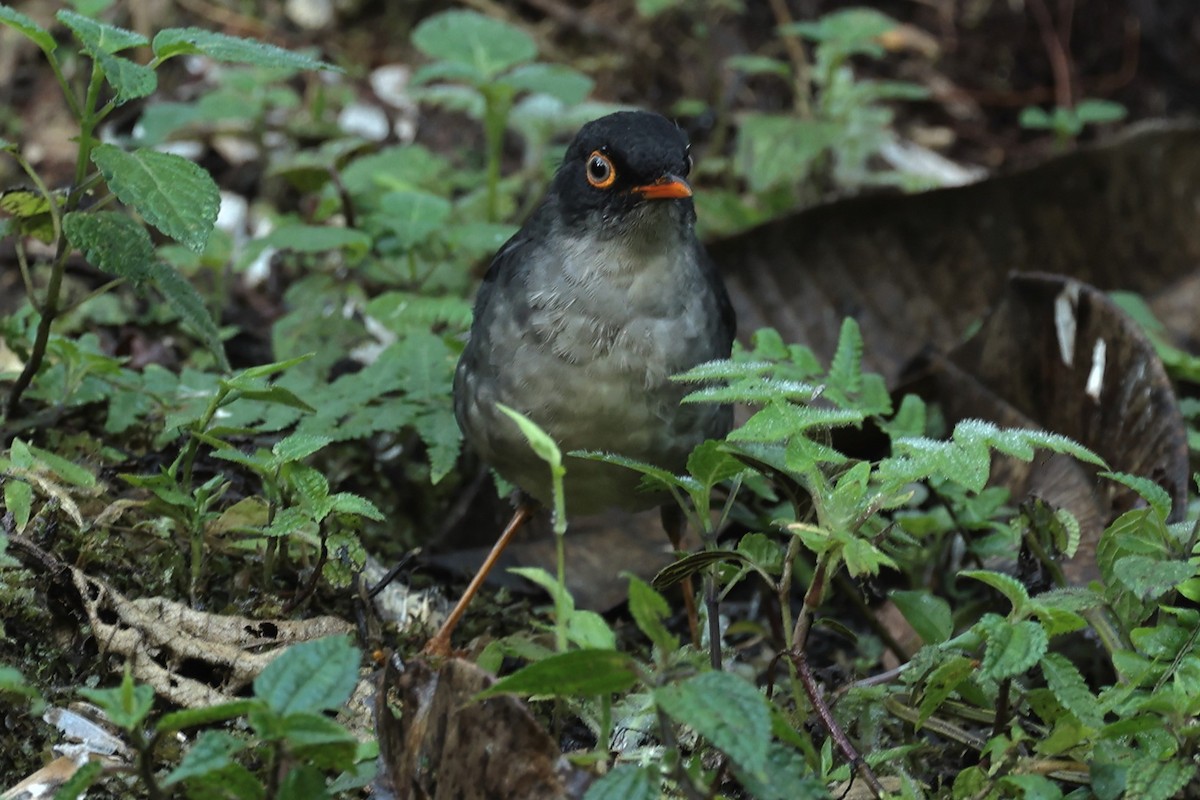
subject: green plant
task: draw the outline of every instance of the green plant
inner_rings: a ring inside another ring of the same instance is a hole
[[[357,681],[361,654],[342,636],[289,646],[255,678],[252,698],[206,708],[170,712],[151,722],[155,694],[149,686],[135,684],[127,671],[120,685],[110,689],[81,689],[80,694],[101,708],[113,724],[124,732],[136,754],[135,774],[150,798],[173,797],[174,787],[184,788],[189,796],[224,796],[321,800],[364,785],[372,777],[371,760],[378,754],[375,743],[361,743],[345,728],[325,713],[339,709],[349,698]],[[197,727],[209,728],[198,734],[169,774],[160,775],[162,752],[172,736]],[[103,778],[102,764],[95,762],[81,768],[67,788],[60,789],[56,797],[70,800]],[[211,729],[214,724],[242,719],[247,726],[240,732]],[[329,774],[339,775],[331,783]]]
[[[1084,99],[1072,106],[1057,106],[1048,112],[1038,107],[1027,107],[1022,110],[1018,120],[1021,127],[1032,130],[1047,130],[1053,132],[1058,145],[1063,146],[1076,139],[1087,125],[1097,125],[1119,121],[1126,117],[1127,109],[1120,104],[1112,101],[1096,99]]]
[[[86,88],[78,90],[67,80],[53,35],[29,18],[7,6],[0,6],[0,22],[27,37],[41,49],[80,131],[73,183],[67,193],[52,192],[14,143],[0,140],[0,150],[15,160],[33,184],[40,203],[17,210],[0,233],[14,238],[29,299],[40,317],[25,365],[9,392],[6,416],[16,417],[22,395],[42,367],[53,325],[61,312],[63,276],[67,258],[81,250],[90,262],[116,279],[154,286],[211,349],[219,365],[227,367],[218,330],[199,295],[174,269],[157,257],[146,224],[195,252],[203,251],[217,214],[220,195],[211,177],[200,167],[181,157],[147,148],[131,149],[98,141],[95,130],[119,105],[151,95],[157,88],[156,70],[171,57],[199,53],[221,61],[306,69],[329,69],[322,62],[262,43],[194,29],[165,29],[150,41],[141,35],[64,9],[55,18],[71,32],[90,67]],[[30,264],[22,241],[25,235],[40,236],[53,246],[54,256],[47,265]],[[148,64],[140,64],[120,54],[126,50],[150,45],[154,55]],[[34,274],[47,271],[45,292],[36,296]],[[110,192],[85,209],[83,200],[102,189]],[[118,201],[134,213],[104,210]]]
[[[419,50],[437,61],[420,69],[413,77],[413,84],[439,83],[424,90],[420,98],[461,110],[482,121],[486,141],[485,220],[495,222],[500,214],[498,198],[503,140],[516,97],[523,92],[548,98],[559,104],[557,109],[539,112],[547,118],[583,102],[594,84],[590,78],[566,66],[536,62],[537,46],[530,36],[518,28],[476,12],[453,10],[427,17],[413,30],[412,41]]]

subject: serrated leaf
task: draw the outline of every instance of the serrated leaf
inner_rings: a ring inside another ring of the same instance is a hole
[[[127,214],[108,211],[92,212],[70,212],[63,217],[63,228],[69,242],[83,253],[92,265],[112,275],[127,278],[138,284],[150,279],[156,259],[153,243],[145,228]]]
[[[1042,657],[1041,666],[1049,688],[1057,701],[1081,723],[1095,730],[1099,730],[1103,724],[1098,698],[1092,693],[1083,677],[1071,661],[1059,653],[1048,653]]]
[[[232,756],[247,747],[247,741],[224,731],[208,730],[201,733],[184,755],[179,764],[163,781],[163,786],[169,786],[186,779],[204,776],[224,769],[233,763]]]
[[[171,307],[194,332],[217,359],[219,365],[222,369],[229,370],[229,365],[216,323],[214,322],[203,299],[191,284],[173,266],[161,261],[155,261],[151,268],[151,281]]]
[[[664,653],[672,653],[679,647],[679,640],[666,628],[665,621],[670,615],[670,606],[662,595],[635,575],[627,574],[629,581],[629,611],[637,626],[648,639]]]
[[[1169,761],[1158,761],[1152,758],[1141,757],[1129,767],[1126,782],[1125,797],[1141,800],[1167,800],[1176,796],[1178,792],[1192,780],[1197,770],[1197,765],[1178,757]]]
[[[313,641],[292,645],[270,663],[254,681],[255,696],[263,700],[272,711],[281,715],[299,712],[316,712],[338,708],[348,699],[357,681],[360,653],[344,636],[332,636]]]
[[[735,762],[733,766],[735,775],[754,800],[828,800],[830,793],[811,771],[804,759],[796,750],[779,742],[770,742],[766,762],[766,780],[761,779],[743,769]]]
[[[1143,601],[1153,600],[1172,590],[1179,584],[1196,575],[1196,566],[1185,561],[1164,560],[1142,555],[1130,555],[1117,559],[1113,566],[1113,573],[1130,591]]]
[[[472,67],[482,81],[489,81],[511,67],[534,59],[537,54],[537,46],[531,37],[522,30],[502,21],[471,11],[452,10],[428,17],[414,29],[411,38],[413,45],[427,56]]]
[[[1100,472],[1098,476],[1112,480],[1125,486],[1134,491],[1165,521],[1170,515],[1172,503],[1169,493],[1155,482],[1147,478],[1126,473],[1114,472]]]
[[[165,234],[197,253],[202,253],[215,223],[220,204],[219,190],[209,173],[198,165],[180,156],[144,149],[127,152],[113,145],[100,144],[92,152],[92,159],[103,175],[109,187],[121,201],[136,209],[146,221]]]
[[[417,416],[413,423],[418,434],[425,445],[430,466],[430,482],[435,485],[453,470],[458,458],[462,442],[462,435],[451,408],[445,406]]]
[[[1014,577],[1001,573],[985,570],[965,570],[960,572],[958,576],[970,578],[980,581],[1000,591],[1011,603],[1014,615],[1020,615],[1024,613],[1030,600],[1028,591],[1024,585]]]
[[[663,686],[654,691],[655,701],[666,713],[678,722],[689,726],[743,769],[759,780],[766,780],[767,755],[771,737],[770,712],[765,698],[752,684],[733,674],[722,672],[706,672],[678,684]]]
[[[627,691],[637,681],[636,664],[630,656],[614,650],[576,650],[554,655],[529,665],[502,679],[478,695],[480,699],[506,693],[568,697],[588,697]]]
[[[925,683],[924,691],[919,704],[918,725],[923,724],[956,689],[961,683],[972,675],[976,669],[974,661],[962,656],[953,656],[931,672]]]
[[[582,800],[655,800],[660,797],[657,780],[652,777],[650,767],[640,767],[629,764],[618,764],[608,773],[592,783],[584,795]]]
[[[117,55],[99,52],[95,56],[107,80],[116,93],[115,100],[118,105],[153,94],[157,87],[157,75],[153,69]]]
[[[864,344],[857,322],[850,316],[843,320],[835,352],[828,375],[828,382],[833,386],[848,394],[855,394],[862,388],[862,357]]]
[[[731,432],[728,437],[731,441],[756,441],[761,442],[780,441],[799,435],[813,428],[824,427],[840,427],[860,424],[866,416],[858,410],[824,407],[817,407],[780,402],[773,402],[754,414],[745,424]]]
[[[338,513],[351,514],[368,518],[377,521],[383,521],[385,518],[381,511],[368,499],[352,493],[343,492],[332,495],[329,499],[331,503],[331,510]]]
[[[656,487],[678,487],[690,491],[700,489],[700,484],[689,476],[677,476],[669,471],[643,461],[620,455],[610,453],[593,451],[572,451],[568,454],[573,457],[603,462],[626,468],[640,473],[648,479],[644,484]]]
[[[0,24],[13,28],[32,41],[46,54],[53,53],[57,45],[52,35],[46,30],[29,17],[5,5],[0,5]]]
[[[953,632],[953,621],[950,606],[943,598],[934,595],[928,591],[895,590],[888,595],[905,618],[926,644],[937,644],[947,640]]]
[[[107,24],[68,10],[63,9],[56,12],[56,18],[73,32],[86,51],[93,55],[106,54],[114,54],[126,49],[143,46],[150,42],[145,36],[135,32]]]
[[[276,443],[272,448],[272,453],[280,463],[299,461],[317,452],[329,444],[332,440],[324,436],[294,433]]]
[[[333,65],[279,47],[255,40],[236,37],[197,28],[171,28],[160,31],[154,38],[152,45],[155,55],[161,60],[180,55],[203,55],[218,61],[281,69],[341,71]]]
[[[981,667],[982,673],[996,681],[1022,674],[1038,663],[1048,648],[1048,637],[1040,625],[1028,620],[1012,623],[994,615],[989,615],[980,624],[986,635],[985,652]]]
[[[723,481],[731,479],[745,472],[746,468],[744,464],[722,449],[721,441],[707,440],[696,447],[689,456],[687,462],[687,470],[700,483],[706,492]]]

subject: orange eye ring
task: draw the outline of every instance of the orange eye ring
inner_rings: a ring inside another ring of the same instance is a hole
[[[596,188],[606,189],[612,186],[616,178],[616,169],[610,158],[599,150],[591,152],[587,160],[585,170],[589,184]]]

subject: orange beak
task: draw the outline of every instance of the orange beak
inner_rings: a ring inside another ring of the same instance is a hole
[[[633,187],[632,191],[647,199],[655,200],[660,199],[679,199],[691,197],[693,193],[689,184],[682,178],[668,174],[660,178],[651,184]]]

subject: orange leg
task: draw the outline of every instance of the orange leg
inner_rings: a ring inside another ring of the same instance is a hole
[[[422,651],[425,656],[450,656],[450,640],[453,632],[470,603],[504,550],[516,533],[533,514],[538,505],[531,500],[521,500],[508,524],[463,594],[437,633],[427,642]]]

